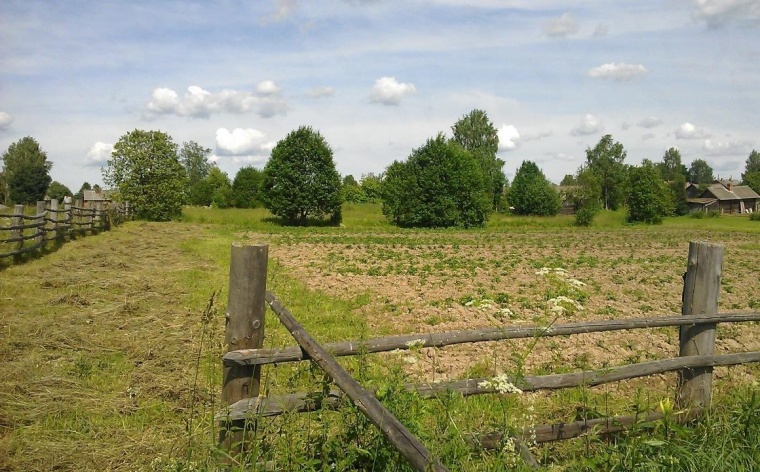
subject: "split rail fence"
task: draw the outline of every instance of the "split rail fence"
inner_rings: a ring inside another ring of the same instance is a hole
[[[223,356],[223,383],[222,398],[228,408],[216,417],[221,424],[220,445],[234,455],[243,452],[245,447],[247,421],[294,412],[304,412],[338,407],[346,396],[381,430],[387,439],[409,462],[415,470],[446,471],[446,467],[377,400],[372,392],[362,387],[336,361],[336,356],[349,356],[408,349],[412,346],[439,347],[457,344],[523,338],[563,336],[585,333],[679,326],[679,357],[596,370],[515,378],[511,382],[523,391],[549,390],[597,385],[668,372],[677,372],[675,420],[685,421],[696,417],[710,406],[713,367],[760,362],[760,351],[715,355],[717,323],[760,322],[760,313],[717,313],[724,247],[704,242],[691,242],[684,279],[682,314],[678,316],[612,320],[527,327],[505,327],[388,337],[363,341],[338,342],[321,345],[315,341],[273,294],[266,291],[266,278],[268,246],[232,244],[226,336],[229,352]],[[332,379],[339,389],[329,392],[298,393],[274,397],[259,397],[261,366],[307,360],[314,362]],[[661,412],[535,426],[523,434],[539,443],[572,438],[590,433],[607,434],[622,431],[642,421],[654,421],[663,417]],[[495,393],[485,378],[425,384],[406,384],[407,389],[428,398],[451,390],[464,396]],[[276,349],[263,349],[266,303],[297,342],[298,346]],[[479,437],[480,446],[487,448],[498,447],[506,433],[496,432]],[[538,466],[527,447],[521,446],[521,453],[526,462]]]
[[[48,242],[82,235],[91,234],[106,230],[130,216],[129,203],[123,204],[107,202],[95,202],[92,206],[83,204],[81,200],[76,200],[73,205],[67,202],[60,206],[56,198],[49,201],[37,201],[35,215],[25,215],[25,205],[15,205],[11,214],[0,214],[0,258],[16,256],[35,252],[44,248]]]

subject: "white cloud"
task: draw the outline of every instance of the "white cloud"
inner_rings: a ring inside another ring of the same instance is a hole
[[[535,134],[526,134],[521,136],[522,141],[526,141],[540,140],[554,135],[553,131],[549,130],[542,130]]]
[[[516,149],[519,145],[521,138],[520,134],[515,126],[503,124],[498,130],[499,144],[499,151],[511,151]]]
[[[651,133],[647,133],[641,136],[642,141],[650,140],[651,139],[655,138],[655,134]]]
[[[609,26],[604,24],[598,24],[593,33],[594,38],[595,37],[603,37],[607,35],[609,31]]]
[[[641,120],[637,122],[637,126],[639,127],[648,129],[656,127],[662,124],[663,120],[657,117],[651,116]]]
[[[236,128],[230,131],[225,128],[219,128],[216,132],[216,142],[217,154],[224,156],[233,156],[258,155],[271,150],[274,144],[267,141],[264,133],[258,130],[250,128],[245,129],[241,128]]]
[[[271,16],[271,20],[276,21],[282,21],[286,19],[292,15],[298,5],[297,0],[275,0],[275,7],[274,11]]]
[[[274,81],[270,80],[266,80],[257,84],[256,91],[261,95],[267,96],[268,95],[278,95],[281,91],[281,87],[277,85]]]
[[[398,105],[405,96],[416,94],[417,91],[414,85],[410,83],[399,83],[395,77],[383,77],[376,80],[370,94],[370,100],[374,103],[380,103],[384,105]]]
[[[187,116],[195,118],[206,118],[215,113],[230,113],[239,114],[251,112],[255,112],[264,119],[277,115],[285,115],[290,108],[279,95],[280,89],[274,81],[268,80],[258,84],[256,93],[244,92],[226,89],[216,93],[209,92],[198,86],[189,86],[184,96],[180,98],[174,90],[167,88],[157,88],[153,90],[150,101],[146,105],[144,111],[144,118],[149,119],[162,115],[168,115]]]
[[[574,17],[568,13],[564,13],[560,17],[549,20],[544,26],[543,31],[548,37],[566,37],[574,34],[578,32],[579,28],[578,24]]]
[[[594,134],[602,132],[604,129],[604,125],[595,117],[591,114],[586,114],[580,124],[572,129],[570,133],[575,136],[582,136]]]
[[[624,63],[608,63],[593,68],[588,71],[588,76],[593,78],[604,79],[609,79],[619,81],[627,81],[638,77],[648,72],[646,68],[640,64],[637,65]]]
[[[83,163],[87,166],[100,167],[107,165],[107,162],[111,157],[113,150],[113,146],[114,145],[98,141],[92,145],[90,149],[87,153]]]
[[[745,23],[746,22],[760,22],[760,3],[756,0],[695,0],[695,9],[694,16],[705,21],[709,27],[720,27],[733,22]]]
[[[692,124],[688,122],[681,125],[675,132],[675,137],[678,139],[704,139],[710,136],[703,130],[696,127]]]
[[[334,95],[334,88],[328,86],[326,87],[316,87],[311,89],[307,94],[309,98],[322,98],[329,97]]]
[[[744,155],[748,155],[751,152],[753,143],[750,141],[736,141],[730,140],[725,142],[715,141],[706,138],[703,144],[703,149],[706,154],[712,156]]]
[[[0,112],[0,130],[4,130],[8,129],[15,119],[16,118],[12,115],[8,113],[4,112]]]

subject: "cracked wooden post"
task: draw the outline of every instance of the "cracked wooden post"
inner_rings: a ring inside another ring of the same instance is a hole
[[[684,280],[682,315],[687,316],[716,314],[717,312],[721,280],[722,262],[724,250],[723,246],[704,242],[690,242],[687,269]],[[678,374],[676,397],[676,405],[678,409],[709,407],[711,398],[712,367],[682,369]],[[680,347],[679,356],[687,356],[710,355],[714,353],[716,334],[716,323],[688,325],[680,327],[679,340]]]
[[[253,245],[234,242],[231,251],[229,290],[226,319],[225,338],[229,351],[244,349],[257,349],[263,346],[266,304],[265,300],[268,253],[268,245]],[[225,405],[231,405],[242,399],[258,397],[260,388],[260,366],[223,365],[223,376],[222,400]],[[252,427],[243,420],[223,422],[220,429],[219,446],[233,457],[246,450],[246,430],[250,431]]]
[[[42,225],[35,228],[36,233],[35,244],[44,245],[46,240],[46,229],[45,214],[47,205],[46,201],[42,200],[43,201],[37,201],[36,206],[36,210],[34,223]]]

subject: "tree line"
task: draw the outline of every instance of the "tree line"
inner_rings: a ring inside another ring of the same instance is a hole
[[[504,161],[497,157],[499,142],[497,131],[485,112],[476,108],[453,124],[451,138],[441,132],[410,153],[406,160],[392,162],[382,174],[364,174],[358,182],[352,175],[341,177],[336,169],[331,148],[319,131],[305,126],[294,130],[275,145],[263,171],[250,166],[241,168],[232,180],[211,159],[211,150],[191,141],[178,146],[166,132],[135,130],[120,137],[102,174],[114,198],[130,202],[137,218],[164,221],[180,216],[183,205],[249,208],[263,206],[286,224],[306,224],[315,219],[340,224],[342,203],[382,203],[382,211],[389,221],[401,227],[483,226],[492,212],[507,211],[520,215],[556,215],[564,201],[574,205],[577,225],[589,225],[600,210],[627,207],[629,222],[657,223],[665,216],[687,214],[686,181],[706,186],[714,181],[713,171],[705,160],[695,159],[687,169],[677,148],[669,148],[658,163],[647,159],[637,166],[626,165],[627,150],[608,133],[592,148],[586,149],[586,160],[574,174],[564,176],[559,187],[552,184],[534,161],[522,161],[510,185],[503,172]],[[0,174],[0,201],[22,203],[73,195],[69,189],[50,178],[51,163],[34,138],[25,137],[2,153],[3,170]],[[751,151],[741,181],[760,193],[760,153]],[[85,182],[76,196],[92,188]]]

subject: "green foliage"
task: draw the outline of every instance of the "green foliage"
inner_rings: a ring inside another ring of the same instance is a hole
[[[216,167],[215,163],[209,161],[208,158],[212,149],[205,148],[194,141],[184,142],[179,152],[179,159],[186,172],[188,185],[192,186],[198,182],[206,178],[212,168]]]
[[[561,205],[561,198],[558,192],[535,163],[528,161],[524,161],[516,173],[508,194],[509,205],[514,208],[514,213],[521,215],[550,216],[557,214]]]
[[[84,182],[79,190],[73,197],[75,200],[79,199],[79,200],[83,199],[83,195],[85,190],[92,190],[92,186],[87,182]]]
[[[382,174],[378,175],[371,173],[362,175],[360,182],[361,189],[365,197],[367,203],[380,203],[382,199],[381,189],[383,178]]]
[[[695,159],[691,164],[688,171],[688,177],[690,182],[700,184],[710,184],[714,179],[713,170],[709,164],[703,159]]]
[[[663,157],[663,161],[656,165],[661,174],[663,181],[672,181],[681,177],[685,180],[688,175],[688,170],[682,163],[680,151],[676,148],[670,147],[665,153]]]
[[[343,201],[350,203],[364,203],[367,199],[361,187],[352,175],[348,175],[344,177],[342,184],[341,190]]]
[[[186,174],[177,157],[177,146],[168,134],[160,131],[146,131],[137,129],[122,136],[115,145],[112,156],[103,172],[104,182],[116,190],[118,200],[130,202],[136,218],[157,221],[167,221],[180,216],[185,194]]]
[[[625,194],[624,185],[626,181],[626,166],[624,162],[627,154],[622,144],[613,141],[612,136],[608,134],[601,138],[599,142],[593,149],[586,148],[587,166],[598,177],[601,187],[601,200],[605,209],[615,210],[623,204]]]
[[[440,133],[434,138],[428,139],[425,145],[413,151],[406,162],[395,162],[387,168],[382,186],[383,212],[393,224],[403,227],[445,227],[458,226],[467,228],[484,225],[490,211],[490,203],[484,188],[482,176],[477,164],[463,147],[454,141],[449,141]]]
[[[743,184],[748,186],[753,189],[756,193],[760,194],[760,171],[754,171],[750,172],[742,173],[742,179]]]
[[[673,205],[671,192],[662,180],[660,173],[651,162],[645,161],[641,166],[633,167],[629,170],[628,185],[628,212],[627,221],[631,223],[639,223],[658,224],[662,222],[662,218],[672,212]]]
[[[67,196],[73,196],[71,190],[66,186],[57,181],[53,181],[50,185],[47,191],[47,195],[52,199],[56,199],[60,202]]]
[[[469,114],[465,115],[452,126],[453,140],[461,145],[465,150],[469,151],[478,164],[483,178],[484,188],[493,209],[497,209],[505,184],[505,177],[502,170],[504,165],[504,161],[496,157],[499,142],[498,133],[484,110],[474,109]]]
[[[760,212],[755,212],[751,214],[749,219],[752,221],[760,221]]]
[[[590,170],[586,166],[582,166],[574,180],[576,181],[576,188],[572,196],[576,207],[575,222],[577,226],[590,226],[601,208],[601,185],[599,179],[595,173]]]
[[[259,170],[251,166],[247,166],[239,169],[232,183],[232,189],[234,196],[235,207],[240,208],[255,208],[259,206],[261,201],[260,195],[260,191],[263,179],[263,173]]]
[[[563,178],[560,183],[560,186],[573,186],[577,184],[576,178],[574,175],[570,174],[566,174]]]
[[[29,204],[44,199],[46,191],[51,182],[49,172],[52,166],[51,162],[47,161],[47,156],[34,138],[27,136],[9,146],[2,156],[3,164],[3,172],[6,190],[6,199],[19,204]]]
[[[686,178],[682,175],[676,175],[673,179],[668,181],[667,185],[671,195],[673,214],[676,216],[688,215],[689,211],[688,203],[686,193]]]
[[[265,207],[276,216],[282,218],[286,224],[306,224],[309,218],[322,218],[329,215],[331,223],[339,223],[342,203],[340,190],[341,186],[340,176],[336,170],[332,151],[322,135],[310,127],[301,127],[291,132],[275,146],[263,172],[262,195]]]
[[[745,162],[745,171],[742,175],[742,180],[746,184],[747,180],[744,176],[753,173],[760,173],[760,152],[753,149]]]

